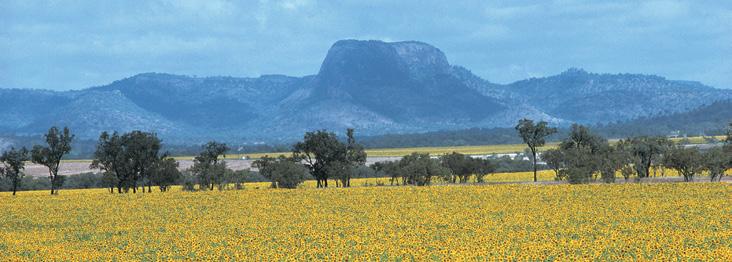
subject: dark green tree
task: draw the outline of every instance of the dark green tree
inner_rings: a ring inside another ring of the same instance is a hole
[[[449,170],[451,175],[447,182],[455,183],[457,182],[464,183],[468,182],[471,175],[478,173],[479,162],[469,156],[455,152],[450,153],[444,155],[440,157],[441,164]]]
[[[100,136],[94,155],[94,159],[89,168],[100,169],[106,173],[104,174],[113,174],[115,178],[118,193],[127,192],[130,187],[133,173],[131,171],[131,164],[127,155],[126,154],[126,148],[120,135],[116,132],[110,135],[109,133],[103,132]]]
[[[119,185],[118,182],[118,178],[115,174],[114,172],[104,171],[103,173],[102,171],[101,185],[106,188],[108,188],[110,193],[114,193],[114,191],[115,187]]]
[[[152,170],[150,179],[153,184],[159,187],[160,191],[164,192],[168,191],[169,187],[177,183],[181,177],[181,173],[178,169],[179,164],[174,158],[170,157],[164,157],[157,161],[154,165]]]
[[[709,174],[710,178],[712,182],[716,180],[719,181],[723,178],[725,171],[732,167],[732,157],[726,152],[724,148],[720,147],[716,147],[708,150],[702,155],[704,168]]]
[[[133,131],[120,135],[116,132],[110,134],[104,131],[100,136],[91,166],[91,168],[98,168],[107,173],[115,174],[118,193],[128,192],[130,188],[136,193],[139,181],[148,181],[148,192],[151,192],[151,188],[150,175],[155,164],[160,158],[159,153],[161,146],[161,140],[153,133],[138,131]],[[144,193],[144,183],[142,189]]]
[[[273,158],[266,156],[258,160],[254,161],[253,165],[257,168],[261,174],[272,182],[271,187],[274,188],[295,188],[303,182],[308,176],[309,170],[302,164],[298,160],[281,156],[277,158]]]
[[[347,146],[339,141],[334,133],[323,130],[312,132],[307,132],[304,136],[304,140],[295,144],[293,149],[293,157],[298,161],[303,161],[312,176],[316,179],[317,187],[319,188],[328,186],[328,180],[331,176],[334,170],[338,170],[331,167],[331,166],[349,162],[347,161]]]
[[[537,166],[536,162],[537,150],[540,147],[545,145],[547,137],[557,132],[556,128],[549,127],[547,122],[541,121],[536,124],[534,124],[533,120],[525,119],[521,119],[518,123],[515,128],[518,132],[523,141],[529,148],[532,154],[533,164],[534,182],[537,182]]]
[[[21,185],[21,182],[24,176],[22,171],[25,167],[25,162],[30,160],[29,154],[28,150],[24,147],[18,149],[11,147],[10,149],[4,152],[0,157],[0,162],[3,162],[5,168],[2,168],[2,172],[6,178],[11,182],[12,188],[12,195],[16,195],[16,192]]]
[[[346,162],[339,164],[345,167],[341,174],[341,184],[345,187],[350,187],[350,181],[356,168],[365,164],[367,157],[367,155],[364,149],[363,145],[357,143],[354,136],[354,129],[350,128],[347,131],[346,156]]]
[[[484,181],[484,177],[488,174],[493,173],[495,172],[497,167],[495,163],[488,159],[471,159],[474,163],[475,170],[474,170],[476,178],[476,183],[483,183]]]
[[[571,183],[586,183],[591,182],[594,178],[594,174],[599,172],[612,173],[614,176],[613,166],[610,160],[606,158],[611,156],[611,150],[606,139],[593,133],[585,126],[574,124],[571,128],[569,136],[560,143],[559,148],[562,157],[560,166],[564,167],[559,172],[559,177],[564,178]]]
[[[226,168],[224,161],[219,162],[221,158],[225,158],[225,154],[229,149],[226,144],[213,141],[206,143],[201,152],[194,159],[194,164],[191,169],[197,177],[202,190],[208,189],[209,190],[213,190],[215,185],[218,184],[225,174]]]
[[[541,154],[540,157],[546,164],[547,166],[555,172],[556,180],[562,180],[562,177],[560,177],[560,171],[563,167],[563,160],[564,156],[562,155],[562,151],[558,149],[549,149]]]
[[[65,126],[62,132],[56,126],[50,128],[45,136],[47,146],[35,145],[31,151],[31,158],[33,163],[39,164],[47,167],[49,171],[49,177],[51,184],[51,195],[58,193],[56,186],[59,184],[58,178],[58,174],[60,163],[64,155],[71,151],[71,144],[74,137],[70,132],[68,128]]]
[[[662,155],[671,147],[672,143],[667,138],[663,137],[635,137],[622,140],[618,143],[633,156],[633,166],[639,179],[650,177],[650,170],[654,159],[661,159],[658,157]]]
[[[692,147],[676,146],[671,148],[665,153],[664,162],[665,166],[677,170],[684,178],[685,182],[693,181],[694,175],[700,173],[704,168],[703,158],[698,149]]]
[[[415,152],[402,158],[399,162],[399,172],[402,179],[402,185],[414,185],[421,186],[430,185],[433,177],[438,177],[446,180],[451,177],[450,171],[447,168],[443,167],[437,159],[432,159],[428,154]]]
[[[140,181],[144,184],[141,184],[143,194],[145,191],[145,187],[144,182],[147,182],[148,192],[151,192],[152,182],[150,178],[157,161],[160,160],[161,141],[155,133],[144,132],[140,131],[133,131],[123,135],[122,138],[124,151],[124,155],[128,158],[132,173],[131,177],[133,186],[133,192],[135,192],[139,181]]]
[[[398,186],[399,184],[399,179],[400,175],[399,170],[399,162],[395,161],[385,161],[381,162],[377,162],[370,166],[377,174],[387,175],[390,179],[390,185],[394,185],[395,181]]]

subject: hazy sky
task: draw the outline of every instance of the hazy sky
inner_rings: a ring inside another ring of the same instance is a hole
[[[452,64],[462,65],[491,82],[506,83],[526,78],[556,74],[570,67],[580,67],[592,72],[657,74],[672,79],[696,80],[719,88],[732,88],[732,1],[587,1],[405,1],[401,0],[367,1],[318,1],[312,0],[262,1],[64,1],[0,0],[0,88],[79,89],[102,84],[143,72],[159,72],[203,76],[223,75],[238,76],[254,76],[277,73],[298,76],[316,73],[330,45],[338,39],[420,40],[443,50]]]

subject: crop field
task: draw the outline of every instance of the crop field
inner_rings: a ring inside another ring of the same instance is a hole
[[[435,147],[420,147],[398,148],[367,149],[366,151],[369,157],[399,157],[410,154],[414,152],[423,153],[428,153],[432,155],[438,155],[455,152],[472,155],[501,154],[523,152],[527,148],[525,144],[501,144],[498,145],[455,146]],[[290,155],[292,152],[271,152],[269,153],[257,153],[235,154],[227,155],[227,158],[236,159],[240,159],[243,157],[255,158],[260,158],[266,155],[274,157],[280,155]],[[686,142],[694,144],[701,144],[706,142],[704,137],[687,137]],[[557,147],[558,143],[547,143],[547,145],[538,149],[541,151]],[[709,137],[720,141],[726,139],[725,135]],[[192,160],[193,156],[182,156],[176,158],[180,160]],[[685,138],[671,138],[670,140],[676,142],[681,142]],[[615,139],[610,141],[612,143],[619,141]]]
[[[4,260],[164,260],[175,259],[198,260],[456,260],[466,259],[476,260],[649,260],[672,261],[703,260],[732,261],[732,189],[728,183],[673,183],[633,184],[603,185],[484,185],[412,187],[370,187],[280,190],[249,190],[252,186],[240,191],[183,192],[178,189],[166,193],[110,194],[103,189],[61,191],[61,195],[50,197],[45,191],[23,192],[15,197],[0,192],[0,255]]]
[[[431,147],[390,148],[376,149],[366,149],[366,153],[371,157],[399,157],[410,154],[414,152],[423,153],[428,153],[434,155],[439,155],[454,152],[473,155],[498,154],[523,152],[527,145],[519,144],[506,144],[504,145],[490,145],[468,146]],[[266,155],[274,157],[280,155],[290,155],[292,152],[274,152],[270,153],[258,153],[236,154],[227,155],[227,158],[239,159],[243,157],[256,158],[260,158]],[[543,147],[542,150],[555,147],[558,144],[548,144],[547,147]],[[188,156],[181,157],[176,158],[178,159],[191,159],[194,157]]]

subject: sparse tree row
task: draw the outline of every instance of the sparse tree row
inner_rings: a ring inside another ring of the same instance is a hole
[[[5,186],[15,194],[27,180],[23,171],[28,161],[45,166],[48,170],[48,178],[42,188],[50,188],[51,194],[57,194],[67,179],[72,178],[76,188],[106,187],[110,193],[151,192],[154,185],[163,193],[173,185],[182,185],[186,191],[242,189],[245,182],[258,181],[269,181],[272,188],[296,188],[306,180],[315,178],[317,187],[329,187],[328,181],[335,181],[335,187],[351,187],[351,178],[369,176],[390,177],[390,185],[429,185],[436,181],[451,183],[482,183],[486,175],[496,172],[498,166],[502,165],[501,159],[486,159],[453,152],[438,157],[420,153],[411,153],[398,161],[378,162],[367,168],[365,148],[356,141],[353,128],[346,130],[346,138],[343,142],[334,133],[323,130],[305,133],[302,141],[295,144],[291,156],[264,157],[253,162],[252,166],[259,170],[255,173],[248,170],[234,171],[228,168],[224,159],[229,148],[226,144],[212,141],[203,146],[192,167],[181,172],[175,159],[161,151],[162,142],[155,133],[133,131],[123,134],[102,132],[90,167],[100,169],[102,174],[83,174],[66,177],[59,175],[61,160],[70,152],[74,135],[66,128],[51,127],[45,137],[46,145],[35,145],[31,150],[11,147],[0,155],[0,172]],[[711,181],[721,181],[726,171],[732,167],[732,123],[723,145],[703,149],[692,145],[678,145],[664,137],[632,137],[612,143],[583,126],[576,124],[572,126],[570,134],[555,148],[540,152],[547,139],[557,132],[545,121],[537,122],[523,118],[516,126],[517,133],[527,145],[527,154],[536,183],[538,167],[545,167],[554,171],[557,179],[571,183],[614,182],[618,176],[627,181],[633,178],[638,181],[651,177],[665,176],[668,169],[674,170],[687,181],[693,181],[695,176],[706,173]]]
[[[15,195],[23,180],[24,174],[25,162],[28,161],[45,166],[49,171],[51,194],[58,194],[58,190],[64,182],[64,177],[58,175],[60,163],[64,155],[71,151],[71,143],[74,137],[67,127],[61,131],[56,127],[51,127],[45,137],[47,146],[38,145],[34,146],[30,152],[24,147],[17,149],[12,147],[4,152],[0,157],[0,162],[4,163],[0,169],[0,173],[11,183],[13,195]]]
[[[666,169],[672,169],[678,172],[686,181],[692,181],[695,176],[706,172],[709,176],[711,181],[721,181],[725,171],[732,168],[732,139],[729,133],[723,146],[704,149],[691,145],[677,145],[665,137],[638,137],[623,139],[611,145],[607,139],[592,133],[587,127],[575,124],[571,129],[570,135],[559,144],[558,148],[545,151],[540,157],[555,173],[557,180],[565,180],[571,183],[587,183],[598,180],[609,183],[615,182],[618,173],[627,181],[633,176],[637,180],[659,176],[665,176]]]

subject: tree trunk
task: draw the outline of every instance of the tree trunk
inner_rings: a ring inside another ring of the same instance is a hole
[[[53,174],[49,169],[50,175],[49,173],[49,177],[51,182],[51,195],[54,195],[54,188],[55,182],[55,178]]]
[[[12,195],[14,196],[16,195],[17,187],[18,182],[17,179],[14,179],[13,182],[13,191]]]
[[[537,182],[537,163],[536,150],[534,149],[532,150],[533,160],[533,168],[534,182]]]

